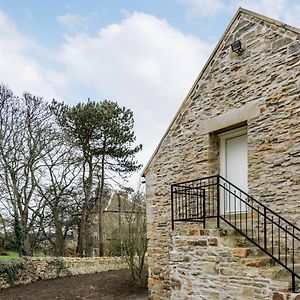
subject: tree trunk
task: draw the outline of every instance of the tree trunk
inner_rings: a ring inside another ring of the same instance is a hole
[[[81,221],[82,220],[78,219],[77,224],[77,233],[75,236],[73,233],[73,236],[76,240],[77,238],[77,242],[76,253],[77,254],[81,253],[79,251],[81,236]]]
[[[24,253],[24,232],[21,220],[20,221],[19,215],[16,209],[15,208],[14,215],[14,231],[16,239],[18,250],[19,256],[22,256]]]
[[[101,161],[101,171],[100,188],[98,198],[98,227],[99,247],[99,256],[104,256],[104,246],[103,227],[103,209],[104,211],[103,202],[104,180],[105,170],[105,156],[103,153]],[[104,147],[105,149],[105,145],[104,143]]]
[[[94,228],[93,229],[93,225],[90,219],[88,219],[86,224],[86,228],[85,239],[86,240],[85,245],[85,256],[90,257],[92,257],[94,254],[94,241],[92,233]]]
[[[63,233],[61,224],[56,224],[55,227],[55,246],[54,252],[55,256],[64,256],[65,244],[64,234]]]
[[[118,213],[119,229],[119,234],[121,231],[121,222],[122,224],[121,219],[122,221],[121,214],[121,199],[119,191],[117,195],[118,199]]]
[[[103,210],[101,206],[100,206],[98,214],[98,227],[99,243],[99,256],[104,256],[104,246],[103,229],[103,222],[102,224],[103,216]]]
[[[28,231],[25,231],[24,236],[24,255],[26,256],[30,256],[32,255],[31,251],[31,247],[29,233]]]
[[[84,193],[85,195],[82,213],[81,215],[80,230],[80,234],[78,244],[78,253],[82,258],[85,254],[85,249],[86,235],[86,231],[88,215],[88,210],[91,196],[92,188],[93,172],[92,157],[87,158],[88,164],[88,177],[86,181],[85,178],[85,164],[84,162],[83,183]]]
[[[84,257],[85,253],[84,249],[85,247],[84,242],[86,227],[86,207],[85,209],[86,204],[84,204],[84,205],[81,216],[79,229],[78,240],[78,255],[79,253],[80,257]],[[86,200],[85,201],[86,203]]]

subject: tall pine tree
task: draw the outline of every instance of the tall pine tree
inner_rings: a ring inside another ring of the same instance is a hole
[[[52,108],[55,113],[68,141],[73,145],[80,154],[80,159],[82,166],[83,174],[82,178],[83,196],[83,205],[79,230],[78,253],[83,257],[85,250],[85,242],[87,222],[90,214],[90,207],[95,203],[98,209],[99,249],[100,256],[104,255],[104,246],[102,226],[102,215],[104,207],[104,203],[105,185],[111,176],[117,176],[123,178],[142,167],[135,160],[135,155],[142,149],[141,145],[134,145],[136,140],[133,128],[134,124],[133,114],[131,110],[121,107],[115,102],[110,101],[96,102],[88,100],[86,103],[78,103],[75,107],[70,107],[64,104],[55,102],[52,103]]]

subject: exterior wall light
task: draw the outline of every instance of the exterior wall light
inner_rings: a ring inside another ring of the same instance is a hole
[[[241,45],[241,41],[239,40],[234,41],[231,45],[231,48],[233,52],[240,54],[244,51],[244,50]]]

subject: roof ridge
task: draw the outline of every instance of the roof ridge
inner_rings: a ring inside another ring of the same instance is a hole
[[[238,13],[242,13],[250,15],[267,22],[275,25],[294,32],[298,34],[300,34],[300,29],[283,22],[261,14],[241,7],[240,6],[237,12]]]

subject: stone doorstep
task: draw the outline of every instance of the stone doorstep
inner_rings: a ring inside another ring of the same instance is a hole
[[[231,220],[231,222],[236,222],[237,225],[241,224],[244,225],[247,223],[249,226],[252,218],[252,216],[250,212],[246,213],[229,214],[221,215],[227,220]],[[209,228],[215,228],[216,226],[216,218],[208,218],[206,221],[206,227]],[[220,220],[220,227],[223,228],[232,228],[231,226],[221,219]],[[258,215],[257,213],[253,213],[253,216],[254,223],[255,225],[258,220]],[[260,222],[262,222],[262,218],[260,215]],[[247,217],[247,222],[246,220]]]

